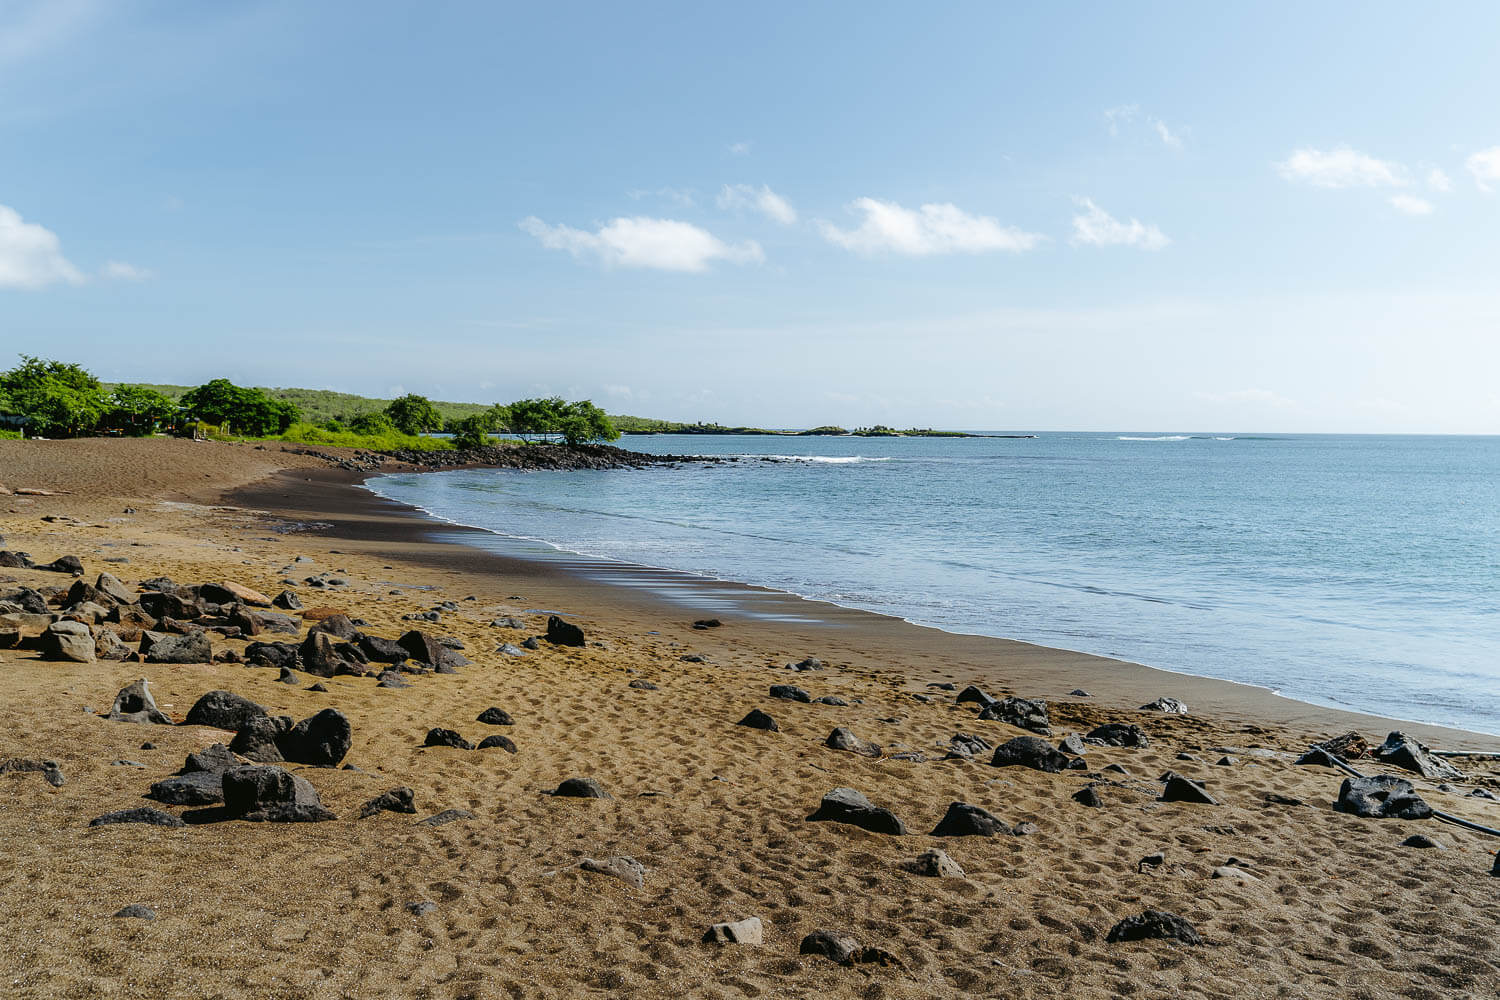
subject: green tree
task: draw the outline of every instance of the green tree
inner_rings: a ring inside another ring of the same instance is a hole
[[[27,433],[33,436],[71,437],[94,430],[107,408],[106,396],[98,379],[79,365],[39,359],[21,354],[22,363],[15,368],[0,374],[0,410],[28,417]]]
[[[458,449],[469,449],[483,447],[488,443],[488,434],[493,428],[488,414],[479,414],[462,418],[454,422],[453,443]]]
[[[382,411],[359,413],[349,421],[349,428],[356,433],[367,435],[378,435],[391,433],[395,430],[395,426],[390,418]]]
[[[184,410],[197,419],[248,435],[259,436],[282,433],[301,416],[296,406],[284,401],[273,399],[258,389],[240,387],[221,377],[191,390],[182,397],[181,403]]]
[[[619,439],[620,434],[604,411],[588,400],[567,403],[558,422],[558,431],[569,445],[576,445],[597,441],[611,441]]]
[[[561,424],[568,405],[559,397],[520,399],[508,405],[508,428],[527,442],[562,432]]]
[[[437,430],[443,427],[443,417],[426,397],[415,394],[407,394],[391,402],[385,409],[385,414],[398,429],[407,434],[416,435],[432,430]]]
[[[108,397],[108,409],[101,422],[102,426],[132,436],[146,436],[154,432],[158,425],[170,421],[177,413],[177,405],[161,393],[143,386],[129,385],[117,385]]]

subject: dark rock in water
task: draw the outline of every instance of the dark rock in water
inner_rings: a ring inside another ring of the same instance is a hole
[[[737,725],[773,732],[779,732],[780,728],[773,718],[768,714],[758,709],[752,709]]]
[[[1100,796],[1095,786],[1091,784],[1081,789],[1072,796],[1073,800],[1085,806],[1093,808],[1100,808],[1104,806],[1104,802]]]
[[[785,700],[807,703],[811,703],[811,697],[806,691],[791,685],[772,685],[769,690],[770,697]]]
[[[282,806],[321,806],[318,796],[310,782],[279,767],[259,765],[245,765],[225,771],[222,776],[222,793],[226,811],[232,816],[245,816],[256,811]]]
[[[230,744],[230,751],[255,762],[268,764],[279,763],[284,760],[279,744],[283,735],[290,727],[290,718],[261,716],[249,719],[237,732]]]
[[[841,787],[832,790],[824,796],[818,809],[808,817],[808,822],[830,821],[851,824],[876,833],[895,835],[904,835],[907,831],[905,826],[890,810],[874,806],[864,795],[851,788]]]
[[[1050,773],[1057,773],[1068,767],[1069,759],[1040,737],[1028,736],[1015,738],[997,747],[991,761],[991,766],[1023,766]]]
[[[211,645],[205,633],[197,632],[185,635],[167,635],[152,643],[146,652],[146,660],[150,663],[183,664],[210,663],[212,659]]]
[[[819,955],[827,958],[838,964],[849,964],[859,947],[853,938],[836,934],[827,930],[818,930],[802,938],[798,953],[806,955]]]
[[[178,817],[150,807],[139,807],[134,809],[121,810],[104,814],[90,821],[89,826],[94,827],[121,824],[143,824],[174,828],[184,827],[186,823]]]
[[[1402,841],[1400,846],[1411,848],[1446,850],[1445,844],[1423,834],[1414,834]]]
[[[156,919],[156,913],[151,907],[141,904],[129,904],[112,915],[115,918],[152,920]]]
[[[570,797],[600,799],[611,799],[612,797],[597,780],[590,777],[573,777],[563,781],[551,794],[557,797]]]
[[[352,744],[352,727],[346,716],[335,708],[327,708],[294,726],[278,740],[278,746],[287,761],[323,767],[336,766],[347,754]]]
[[[898,865],[902,870],[925,877],[948,878],[966,878],[965,874],[961,867],[941,849],[931,849],[911,860],[902,862]]]
[[[110,720],[144,724],[173,725],[172,720],[159,710],[149,689],[147,680],[143,678],[135,681],[118,692],[108,716]]]
[[[198,806],[215,804],[223,801],[221,774],[217,772],[200,771],[162,779],[150,787],[147,797],[172,805]]]
[[[1145,748],[1150,746],[1150,741],[1144,730],[1134,724],[1112,723],[1098,727],[1087,734],[1087,739],[1111,746]]]
[[[261,706],[240,695],[224,690],[213,690],[198,699],[189,711],[184,724],[213,727],[228,730],[239,730],[253,718],[266,716],[268,712]]]
[[[499,747],[513,754],[518,752],[516,745],[509,737],[502,734],[493,734],[483,739],[478,745],[476,749],[481,750]]]
[[[415,814],[414,795],[412,788],[401,786],[383,793],[365,803],[359,813],[359,819],[369,818],[381,812],[387,811],[396,813]]]
[[[970,702],[980,704],[983,708],[992,704],[996,701],[980,689],[973,685],[968,685],[956,696],[955,705]]]
[[[499,726],[510,726],[515,724],[509,713],[497,707],[491,707],[480,713],[476,720],[480,723]]]
[[[942,837],[1009,835],[1013,833],[1012,828],[983,808],[962,802],[951,802],[946,813],[934,829],[931,835]]]
[[[859,738],[850,730],[844,727],[839,727],[834,729],[825,742],[826,746],[832,749],[855,753],[861,755],[874,758],[880,756],[881,750],[879,745]]]
[[[1025,699],[1017,697],[1007,697],[999,701],[990,703],[981,712],[979,716],[980,720],[993,720],[1028,730],[1045,736],[1051,733],[1047,710],[1046,701]]]
[[[1202,784],[1187,778],[1175,774],[1167,778],[1159,801],[1168,802],[1182,802],[1215,805],[1219,804],[1205,789]]]
[[[445,825],[454,821],[472,819],[476,817],[472,812],[462,809],[448,809],[418,821],[416,825],[423,825],[435,827]]]
[[[1326,750],[1320,746],[1315,746],[1297,758],[1294,763],[1298,765],[1307,765],[1331,767],[1337,767],[1337,763],[1332,755]]]
[[[1087,746],[1081,737],[1075,733],[1071,733],[1058,743],[1058,749],[1063,752],[1075,756],[1082,756],[1088,754]]]
[[[555,645],[574,647],[582,647],[586,645],[584,632],[579,626],[565,621],[556,615],[551,615],[548,620],[545,638],[549,642]]]
[[[1090,693],[1085,690],[1080,688],[1081,689],[1074,689],[1068,693],[1069,695],[1075,697],[1092,697]]]
[[[1154,939],[1170,939],[1193,945],[1200,945],[1204,942],[1194,927],[1182,917],[1166,911],[1146,910],[1142,914],[1121,920],[1108,933],[1106,941],[1110,943]]]
[[[227,745],[217,743],[198,751],[188,754],[180,774],[199,772],[221,773],[232,767],[240,766],[241,762]]]
[[[423,747],[451,747],[464,750],[473,750],[474,746],[455,731],[439,727],[435,727],[426,734]]]
[[[652,691],[659,690],[657,685],[649,681],[640,679],[630,681],[628,687],[632,689]]]
[[[273,606],[286,610],[294,611],[300,610],[304,607],[303,603],[295,592],[288,590],[284,590],[274,598],[272,602]]]
[[[849,702],[838,696],[829,695],[820,697],[814,700],[813,704],[819,704],[840,707],[847,707]]]
[[[1432,754],[1428,747],[1398,731],[1390,733],[1382,745],[1370,751],[1370,755],[1383,763],[1417,773],[1429,779],[1463,779],[1463,774],[1450,764]]]
[[[1409,781],[1392,775],[1378,775],[1366,778],[1348,778],[1342,784],[1334,808],[1339,811],[1370,818],[1426,819],[1432,815],[1432,809],[1416,792]]]
[[[1188,708],[1186,704],[1177,699],[1166,697],[1161,697],[1141,707],[1140,711],[1151,711],[1169,714],[1188,714]]]

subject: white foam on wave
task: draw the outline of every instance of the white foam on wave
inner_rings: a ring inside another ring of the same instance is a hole
[[[1146,436],[1131,436],[1119,435],[1116,440],[1125,441],[1182,441],[1191,439],[1189,435]]]

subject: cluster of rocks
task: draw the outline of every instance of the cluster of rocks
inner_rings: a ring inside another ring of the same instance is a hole
[[[389,458],[408,464],[431,469],[472,466],[527,470],[590,470],[637,469],[658,466],[673,466],[685,463],[718,463],[736,461],[734,457],[645,454],[605,445],[572,445],[560,444],[532,444],[525,447],[484,447],[446,451],[425,451],[395,450],[383,453]]]

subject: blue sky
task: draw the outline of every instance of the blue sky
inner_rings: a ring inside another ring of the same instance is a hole
[[[1500,4],[1352,4],[725,4],[145,3],[0,0],[0,349],[84,361],[106,379],[196,383],[210,378],[488,402],[544,393],[593,398],[613,412],[782,426],[880,423],[990,429],[1240,430],[1500,433]]]

